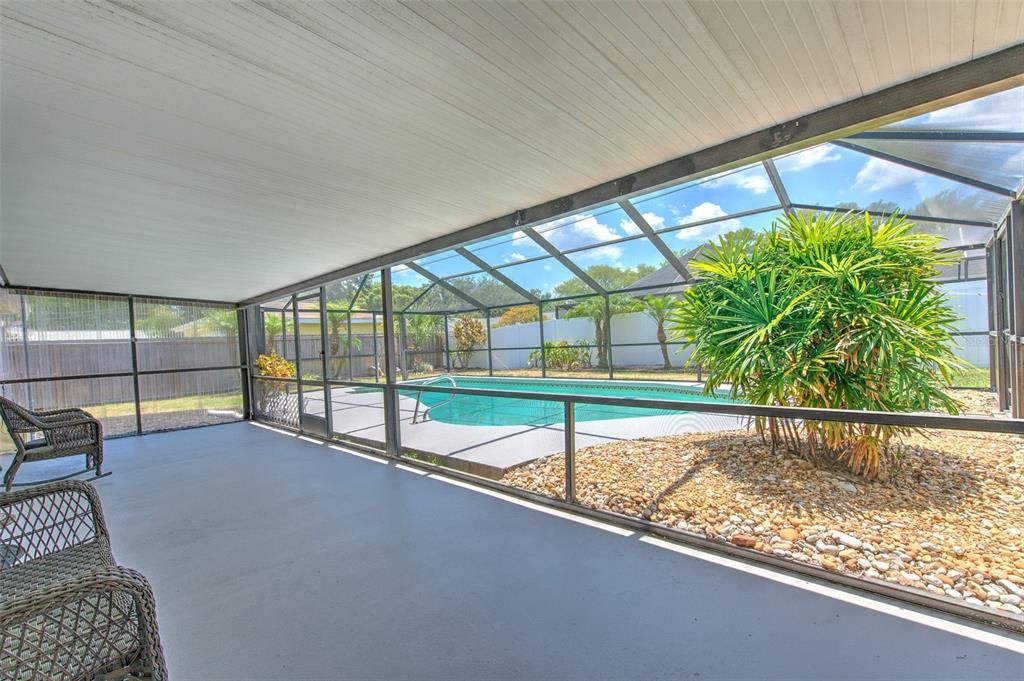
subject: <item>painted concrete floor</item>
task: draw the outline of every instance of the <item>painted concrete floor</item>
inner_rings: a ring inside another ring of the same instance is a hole
[[[615,679],[1024,679],[1024,640],[916,610],[695,551],[489,494],[247,423],[110,441],[106,460],[113,475],[98,481],[119,562],[142,570],[155,586],[163,641],[173,681],[341,679],[366,680]],[[80,461],[25,465],[21,477],[54,475]]]
[[[459,425],[430,420],[413,422],[417,400],[406,395],[400,395],[399,403],[403,445],[426,453],[455,459],[468,465],[461,468],[496,480],[507,470],[541,457],[564,452],[563,424],[543,425]],[[576,445],[581,447],[613,441],[691,432],[742,429],[747,419],[715,414],[682,412],[676,414],[577,422]],[[333,426],[337,433],[382,443],[384,438],[384,408],[381,392],[348,388],[332,388]],[[306,413],[322,417],[325,411],[322,391],[311,391],[305,395]]]

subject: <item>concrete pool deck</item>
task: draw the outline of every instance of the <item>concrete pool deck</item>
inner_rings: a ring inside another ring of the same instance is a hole
[[[399,400],[402,445],[430,457],[436,457],[445,465],[493,479],[500,478],[504,472],[542,457],[560,453],[564,450],[564,430],[561,423],[549,425],[460,425],[431,420],[412,422],[416,406],[416,398],[401,395]],[[673,414],[576,422],[576,446],[580,447],[627,439],[650,438],[679,433],[731,430],[743,427],[747,418],[701,413]],[[331,392],[333,426],[335,433],[371,442],[384,443],[384,410],[381,392],[359,388],[334,387]],[[324,412],[322,391],[305,394],[305,414],[323,418]]]

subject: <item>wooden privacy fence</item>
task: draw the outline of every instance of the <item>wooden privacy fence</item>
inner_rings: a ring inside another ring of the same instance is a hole
[[[131,343],[127,340],[30,341],[27,348],[18,340],[0,341],[0,380],[52,378],[59,380],[32,383],[30,388],[25,384],[7,385],[4,390],[12,399],[26,401],[30,392],[34,407],[105,404],[134,401],[131,376],[77,379],[61,377],[110,373],[128,373],[132,372]],[[201,338],[140,339],[137,344],[139,371],[146,371],[238,366],[239,361],[238,340],[234,337],[199,337]],[[140,399],[145,400],[171,398],[190,395],[241,391],[239,369],[226,370],[140,375]]]

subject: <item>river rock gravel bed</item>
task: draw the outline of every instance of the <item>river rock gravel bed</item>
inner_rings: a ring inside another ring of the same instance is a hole
[[[835,571],[885,580],[998,610],[1001,614],[1024,619],[1024,436],[934,430],[906,437],[900,462],[881,480],[868,482],[838,469],[825,469],[790,454],[776,453],[756,435],[746,431],[689,434],[614,442],[579,449],[576,459],[577,499],[583,505],[644,518],[696,534]],[[561,454],[540,459],[506,474],[502,482],[551,496],[561,496],[565,463]]]

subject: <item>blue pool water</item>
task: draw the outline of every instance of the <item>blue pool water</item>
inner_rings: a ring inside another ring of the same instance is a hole
[[[440,422],[463,425],[547,425],[563,422],[563,408],[561,403],[528,399],[499,398],[471,395],[457,395],[429,392],[421,392],[421,403],[430,408],[429,418]],[[656,383],[621,381],[598,381],[546,379],[513,379],[452,376],[459,388],[519,391],[526,393],[554,393],[614,397],[696,401],[712,403],[730,403],[734,401],[722,396],[705,396],[699,388]],[[670,410],[584,404],[576,404],[576,421],[589,421],[639,417],[676,413]],[[434,380],[430,383],[439,387],[451,387],[449,382]],[[402,395],[415,399],[417,391],[402,391]],[[431,379],[407,381],[404,385],[414,385]]]

